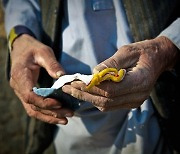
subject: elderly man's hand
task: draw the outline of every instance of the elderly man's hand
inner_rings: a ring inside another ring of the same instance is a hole
[[[29,35],[23,34],[14,41],[13,45],[13,49],[11,53],[11,73],[10,84],[21,101],[28,115],[49,123],[60,124],[65,124],[68,122],[66,117],[70,117],[74,114],[71,110],[67,109],[61,107],[61,103],[54,99],[48,98],[44,98],[36,95],[31,89],[37,84],[37,82],[39,75],[40,67],[44,67],[51,77],[58,78],[61,74],[65,74],[62,68],[56,60],[54,55],[52,49],[41,43]]]
[[[135,108],[140,106],[144,101],[144,100],[148,98],[153,87],[156,81],[159,76],[163,71],[171,69],[175,63],[178,54],[177,49],[170,40],[164,37],[159,37],[152,40],[148,40],[139,42],[124,46],[117,51],[113,56],[101,63],[95,67],[94,72],[98,72],[108,67],[114,67],[118,69],[125,68],[127,72],[124,78],[121,82],[117,83],[110,81],[106,81],[102,82],[99,86],[96,86],[89,90],[86,89],[86,85],[79,81],[73,82],[69,85],[65,85],[63,88],[63,91],[70,94],[75,97],[82,100],[90,102],[100,110],[105,111],[113,110],[123,108]]]

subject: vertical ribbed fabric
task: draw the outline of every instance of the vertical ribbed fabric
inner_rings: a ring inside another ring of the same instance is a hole
[[[164,29],[178,16],[179,16],[179,9],[180,9],[178,0],[123,0],[124,5],[128,20],[130,27],[131,30],[135,41],[139,41],[141,40],[153,38],[157,36]]]
[[[60,2],[60,0],[50,1],[52,0],[45,0],[47,1],[41,0],[40,3],[41,1],[41,5],[42,17],[43,27],[45,31],[50,37],[52,40],[53,42],[55,38],[55,34],[57,30],[56,27],[59,10]]]
[[[52,154],[55,154],[55,151],[53,143],[54,135],[56,129],[56,125],[46,123],[39,120],[33,118],[27,117],[26,139],[26,141],[25,154],[42,154],[48,152]],[[61,11],[59,10],[60,6],[60,0],[40,0],[41,8],[43,27],[44,32],[42,35],[42,41],[43,43],[52,47],[54,51],[56,56],[58,56],[59,52],[59,40],[61,38],[56,35],[58,34],[59,36],[61,28],[59,27],[58,27],[60,23],[59,18],[59,14],[57,14]],[[50,87],[52,84],[52,79],[47,73],[44,69],[42,71],[41,69],[39,84],[43,87]]]
[[[173,22],[176,18],[180,16],[180,0],[123,0],[125,9],[130,27],[133,36],[135,41],[140,41],[146,39],[150,39],[155,37],[159,35],[161,31],[162,31]],[[179,96],[177,91],[179,90],[179,77],[173,73],[169,72],[165,72],[165,73],[161,75],[156,84],[152,92],[151,91],[151,96],[157,115],[162,132],[167,143],[169,147],[173,149],[174,153],[179,153],[180,149],[179,142],[179,128],[177,125],[178,122],[177,117],[179,117],[179,111],[178,113],[179,105]]]

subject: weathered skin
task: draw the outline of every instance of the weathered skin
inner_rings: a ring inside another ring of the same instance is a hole
[[[175,64],[178,53],[177,49],[172,42],[165,37],[160,37],[153,39],[139,42],[124,46],[121,48],[111,57],[95,67],[94,74],[106,68],[114,68],[118,69],[123,68],[127,71],[125,78],[120,82],[116,83],[111,81],[105,81],[98,85],[87,90],[86,85],[79,81],[72,82],[71,85],[66,85],[62,87],[63,91],[81,100],[90,102],[101,111],[106,111],[124,108],[134,108],[140,106],[149,95],[155,82],[161,73],[166,70],[170,70]],[[51,48],[48,47],[27,34],[23,34],[14,41],[13,45],[13,49],[11,53],[11,63],[12,61],[10,84],[21,101],[28,115],[49,123],[60,124],[67,124],[68,121],[66,117],[70,117],[73,116],[73,111],[62,107],[60,103],[57,100],[49,98],[44,98],[36,95],[32,90],[32,89],[37,83],[40,68],[44,67],[52,78],[56,78],[65,73],[63,69],[56,60]]]
[[[11,63],[12,61],[10,84],[21,101],[28,115],[49,123],[60,124],[65,124],[68,122],[66,117],[70,117],[73,116],[73,111],[61,107],[61,103],[54,99],[50,98],[44,98],[37,95],[31,89],[37,84],[40,68],[43,67],[46,69],[50,76],[57,79],[60,75],[65,73],[59,63],[57,62],[52,50],[52,49],[36,40],[36,39],[26,34],[23,34],[14,41],[13,45],[13,49],[11,53]]]
[[[168,70],[172,69],[175,63],[178,56],[178,51],[174,44],[169,40],[165,37],[161,36],[151,40],[147,40],[127,45],[120,48],[113,56],[96,66],[93,73],[99,72],[106,68],[118,68],[116,69],[124,68],[127,72],[125,78],[120,82],[116,83],[111,81],[107,81],[103,82],[97,86],[93,86],[93,87],[87,90],[86,85],[81,82],[77,81],[63,87],[63,91],[79,99],[90,102],[100,110],[105,111],[115,110],[123,108],[134,108],[138,107],[148,98],[153,87],[157,79],[162,72]]]

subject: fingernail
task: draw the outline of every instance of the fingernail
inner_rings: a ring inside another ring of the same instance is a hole
[[[66,124],[66,121],[64,120],[59,120],[58,123],[61,124]]]
[[[59,77],[63,75],[64,74],[60,71],[59,70],[56,74],[57,77]]]

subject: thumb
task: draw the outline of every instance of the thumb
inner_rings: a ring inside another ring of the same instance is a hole
[[[107,59],[96,66],[94,67],[93,72],[93,73],[97,73],[106,68],[115,68],[119,69],[118,63],[116,61],[114,55],[113,56]]]
[[[49,75],[54,78],[58,78],[63,75],[65,74],[65,72],[61,65],[59,63],[56,59],[54,54],[51,48],[48,47],[42,50],[44,51],[40,53],[43,53],[37,56],[36,56],[35,60],[36,58],[36,63],[37,63],[41,66],[45,68]]]

